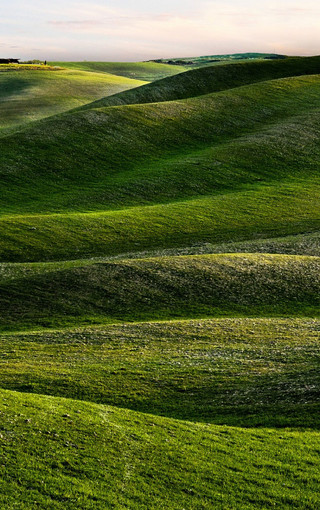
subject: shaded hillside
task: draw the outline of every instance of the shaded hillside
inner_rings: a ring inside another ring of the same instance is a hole
[[[162,80],[125,93],[118,94],[95,102],[87,108],[127,104],[132,104],[169,101],[207,94],[266,80],[283,78],[293,76],[320,74],[320,57],[316,57],[292,57],[282,60],[255,61],[214,66],[210,66],[192,70]]]
[[[82,262],[35,265],[25,265],[2,268],[0,289],[1,327],[13,329],[47,326],[52,327],[109,321],[150,320],[184,317],[215,316],[282,316],[295,315],[320,316],[320,294],[319,259],[315,257],[297,257],[293,256],[240,254],[236,255],[218,255],[175,257],[121,261]]]

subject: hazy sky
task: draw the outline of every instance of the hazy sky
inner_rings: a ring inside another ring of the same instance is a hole
[[[0,0],[1,9],[0,26],[0,57],[35,58],[51,60],[141,60],[154,58],[204,55],[253,51],[307,55],[320,53],[320,0],[232,0],[157,0],[95,0],[91,2],[64,0]]]

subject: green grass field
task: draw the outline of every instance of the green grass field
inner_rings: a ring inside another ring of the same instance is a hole
[[[281,509],[318,510],[320,503],[319,435],[320,229],[320,56],[267,60],[239,55],[227,62],[184,64],[154,63],[53,62],[48,66],[8,66],[0,71],[0,418],[0,508],[10,509],[254,510]]]
[[[131,63],[127,62],[123,63],[119,62],[53,62],[51,65],[65,68],[91,72],[111,74],[137,80],[150,82],[164,78],[168,76],[172,76],[186,70],[183,66],[171,66],[163,64],[159,64],[154,62],[133,62]]]
[[[55,68],[38,68],[23,66],[10,66],[2,73],[0,64],[0,137],[36,120],[54,115],[85,104],[92,101],[142,84],[142,81],[104,73],[96,73],[78,70]]]

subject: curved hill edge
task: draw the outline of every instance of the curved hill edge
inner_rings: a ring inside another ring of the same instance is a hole
[[[24,214],[118,209],[146,204],[163,203],[221,192],[243,184],[257,186],[265,182],[290,177],[298,178],[318,175],[317,165],[319,149],[316,142],[319,135],[319,101],[320,77],[304,77],[274,80],[197,98],[157,104],[122,106],[82,112],[44,121],[31,129],[1,140],[1,214]],[[16,196],[24,197],[17,203]]]
[[[79,265],[73,263],[52,265],[9,267],[8,275],[3,275],[0,284],[1,330],[19,330],[46,327],[74,326],[84,324],[114,323],[118,321],[144,321],[161,319],[215,317],[286,317],[290,316],[320,317],[320,257],[256,254],[218,254],[210,255],[184,256],[83,263]]]
[[[319,503],[318,485],[319,478],[317,453],[319,432],[311,430],[284,430],[268,429],[250,430],[233,427],[193,423],[145,414],[134,411],[58,397],[41,396],[0,389],[2,423],[1,440],[5,448],[6,468],[1,476],[4,489],[0,495],[0,503],[3,508],[14,508],[18,500],[20,510],[28,510],[36,505],[44,508],[69,509],[77,507],[90,508],[122,508],[135,509],[168,508],[173,509],[211,507],[218,502],[224,508],[245,508],[252,510],[265,506],[272,494],[272,502],[285,510],[312,501],[316,507]],[[265,483],[261,486],[261,477],[266,474]]]
[[[113,255],[128,252],[166,248],[179,248],[198,243],[223,243],[274,237],[318,231],[320,226],[319,219],[319,204],[320,186],[312,181],[310,183],[267,186],[252,190],[212,197],[203,197],[192,200],[166,204],[130,208],[123,210],[94,213],[65,214],[11,217],[1,219],[0,224],[1,241],[0,250],[0,260],[17,262],[48,260],[66,260]]]
[[[216,66],[210,66],[194,69],[147,84],[137,88],[110,96],[79,108],[81,110],[106,106],[114,106],[124,104],[132,104],[162,102],[189,98],[230,89],[258,82],[294,76],[320,74],[320,56],[312,57],[291,57],[284,60],[273,60],[253,62],[234,63]]]

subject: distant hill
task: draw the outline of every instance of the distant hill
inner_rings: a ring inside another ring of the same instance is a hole
[[[288,58],[284,55],[271,53],[239,53],[235,54],[230,54],[216,55],[193,57],[173,58],[163,59],[159,59],[148,61],[153,62],[160,64],[166,64],[184,66],[194,66],[205,65],[209,64],[216,63],[245,60],[264,59],[274,60],[277,59],[283,59]]]
[[[81,62],[51,62],[52,65],[74,70],[78,70],[97,73],[105,73],[132,79],[149,82],[157,80],[185,71],[186,67],[183,63],[182,67],[176,64],[175,67],[166,65],[163,63],[157,63],[153,61],[147,62],[90,62],[85,61]]]

